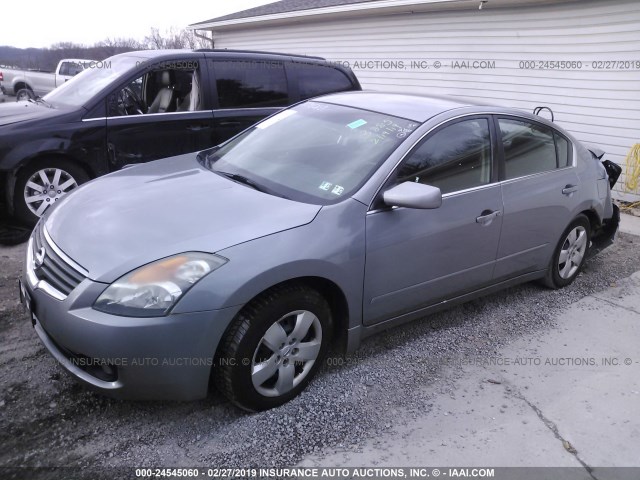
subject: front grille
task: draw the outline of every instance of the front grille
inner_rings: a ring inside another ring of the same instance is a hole
[[[37,278],[46,282],[54,288],[65,295],[68,295],[79,284],[86,278],[83,274],[79,272],[72,267],[56,253],[46,239],[44,235],[42,221],[36,227],[33,236],[33,251],[34,259],[44,251],[44,256],[40,266],[36,260],[34,271]]]

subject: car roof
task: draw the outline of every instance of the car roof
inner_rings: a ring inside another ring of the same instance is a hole
[[[468,107],[487,107],[486,109],[478,108],[478,111],[497,110],[507,113],[522,115],[522,111],[514,109],[496,107],[488,103],[481,103],[455,97],[450,97],[389,92],[359,91],[357,92],[346,92],[326,95],[313,100],[318,101],[368,110],[416,121],[422,123],[438,114],[451,110]]]
[[[207,56],[224,57],[231,57],[269,59],[285,59],[315,63],[328,63],[325,59],[321,57],[293,54],[273,52],[246,50],[220,49],[198,49],[194,50],[176,49],[168,50],[142,50],[126,52],[115,56],[130,56],[161,60],[166,59],[192,57],[194,53],[203,54]]]

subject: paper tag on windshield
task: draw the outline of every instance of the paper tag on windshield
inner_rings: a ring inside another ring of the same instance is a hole
[[[294,110],[286,110],[271,117],[257,125],[256,124],[256,128],[261,129],[265,129],[278,122],[295,114],[297,112]]]

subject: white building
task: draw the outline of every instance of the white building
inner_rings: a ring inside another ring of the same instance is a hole
[[[215,48],[248,49],[316,55],[351,66],[365,89],[441,94],[484,99],[491,103],[530,110],[544,104],[553,110],[556,122],[585,142],[600,145],[610,159],[624,166],[626,157],[634,145],[640,143],[640,0],[634,0],[412,0],[284,0],[278,2],[191,25],[191,29],[212,32]],[[625,177],[624,170],[615,195],[625,200],[640,200],[639,191],[624,192]]]

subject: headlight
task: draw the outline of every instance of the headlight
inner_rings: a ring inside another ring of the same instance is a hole
[[[150,317],[166,315],[170,309],[193,285],[206,275],[225,264],[228,259],[215,255],[196,252],[189,252],[166,258],[143,266],[123,276],[108,287],[96,301],[93,308],[111,314],[136,317]]]

